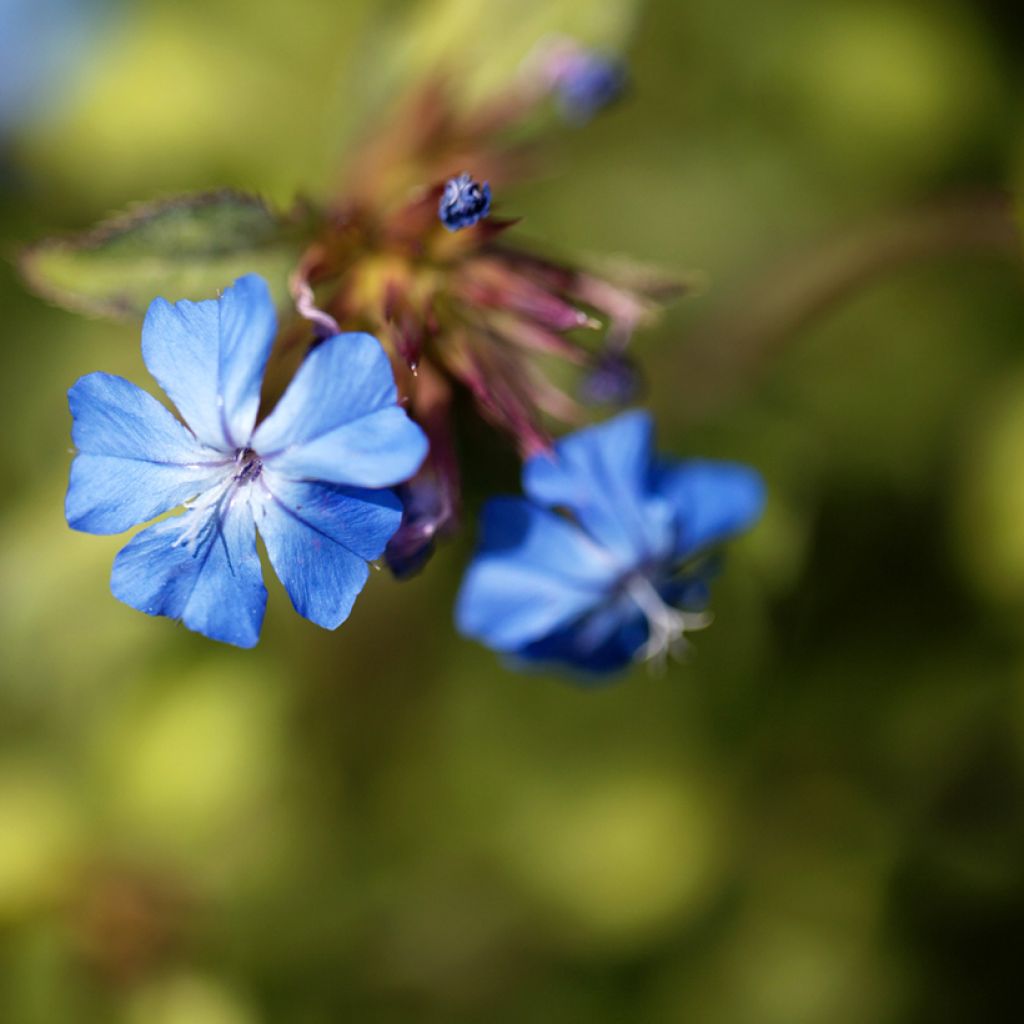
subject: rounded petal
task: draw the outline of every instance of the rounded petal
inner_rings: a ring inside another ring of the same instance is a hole
[[[456,622],[460,631],[499,651],[512,652],[551,634],[609,600],[619,575],[619,565],[577,528],[555,514],[518,499],[499,499],[488,502],[483,515],[483,535],[480,547],[463,580],[456,604]]]
[[[66,518],[72,528],[98,534],[118,533],[169,510],[200,492],[223,471],[217,464],[221,454],[203,446],[156,399],[123,378],[95,372],[79,380],[69,391],[69,404],[73,418],[72,437],[78,453],[73,463],[65,505]]]
[[[160,297],[150,305],[142,330],[142,347],[145,364],[197,436],[206,444],[229,452],[248,445],[257,416],[263,374],[276,331],[276,315],[267,285],[258,275],[250,274],[239,279],[216,300],[168,302]]]
[[[304,361],[276,407],[256,431],[251,444],[278,473],[292,477],[360,487],[385,487],[400,483],[415,474],[427,453],[428,441],[420,428],[396,405],[397,393],[390,363],[378,340],[367,334],[353,333],[330,337],[315,348]]]
[[[584,529],[599,543],[615,553],[625,566],[662,558],[671,550],[673,525],[670,507],[649,489],[652,460],[652,420],[647,412],[631,411],[599,425],[576,432],[558,441],[553,454],[535,456],[523,468],[523,488],[531,499],[550,508],[563,507],[571,510]]]
[[[313,439],[307,443],[288,448],[266,460],[277,472],[295,479],[320,480],[336,484],[375,488],[389,487],[404,481],[416,473],[427,452],[427,441],[423,431],[396,405],[372,413]]]
[[[708,460],[690,460],[677,464],[669,464],[659,467],[654,476],[654,488],[672,505],[677,522],[675,558],[682,559],[722,542],[752,526],[762,514],[765,497],[765,487],[762,477],[751,467],[736,463]]]
[[[266,470],[262,481],[264,497],[256,509],[257,522],[271,562],[299,614],[325,628],[335,630],[347,617],[368,576],[367,559],[379,557],[401,522],[401,503],[391,491],[372,491],[288,480]]]
[[[220,509],[190,512],[158,522],[137,534],[116,556],[111,577],[111,592],[121,601],[145,613],[180,619],[187,628],[217,640],[247,648],[258,643],[267,597],[255,544],[255,527],[248,501],[238,496]],[[195,544],[183,542],[188,532],[196,531]]]

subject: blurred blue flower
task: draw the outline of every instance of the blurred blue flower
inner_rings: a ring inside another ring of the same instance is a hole
[[[579,47],[569,47],[561,56],[553,77],[554,84],[562,111],[568,120],[582,124],[619,99],[625,90],[627,82],[625,65],[619,59]]]
[[[597,674],[621,669],[634,660],[661,659],[684,643],[684,631],[705,625],[712,550],[723,541],[754,524],[765,500],[763,482],[754,469],[738,464],[701,460],[672,463],[660,460],[652,453],[652,422],[648,413],[633,411],[561,439],[552,455],[537,455],[524,466],[523,485],[527,498],[498,498],[484,508],[481,543],[458,594],[456,617],[459,630],[496,650],[529,661],[550,662]]]
[[[368,576],[367,560],[379,557],[401,521],[401,505],[389,487],[413,475],[428,449],[424,434],[397,404],[391,364],[376,338],[361,333],[335,335],[312,349],[271,414],[256,427],[263,375],[276,331],[275,310],[265,282],[254,274],[239,279],[215,301],[169,303],[159,298],[150,305],[142,330],[142,351],[147,367],[181,413],[185,426],[154,398],[123,378],[95,372],[80,379],[69,391],[75,448],[65,513],[72,528],[96,534],[116,534],[184,504],[186,511],[143,529],[116,555],[110,587],[117,598],[148,614],[178,618],[190,629],[243,648],[257,643],[267,600],[254,536],[258,527],[272,565],[299,614],[330,630],[343,623]]]
[[[448,230],[453,232],[473,225],[488,214],[491,204],[491,191],[488,183],[479,184],[467,172],[450,179],[446,182],[439,204],[438,214],[441,221]]]
[[[580,395],[586,402],[596,405],[615,405],[622,407],[634,400],[641,389],[641,375],[636,363],[623,351],[609,350],[598,356],[594,366],[583,379],[580,386]]]

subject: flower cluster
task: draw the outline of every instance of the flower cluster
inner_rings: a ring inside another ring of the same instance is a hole
[[[430,555],[435,540],[459,527],[462,474],[452,441],[452,404],[462,392],[485,420],[507,436],[525,459],[549,447],[557,430],[587,421],[586,405],[622,404],[636,397],[640,377],[627,351],[634,330],[655,320],[663,303],[685,291],[680,279],[637,266],[589,269],[556,259],[511,240],[517,221],[493,211],[494,190],[524,176],[533,158],[520,139],[538,104],[549,97],[577,123],[612,101],[622,89],[620,64],[563,39],[539,47],[522,78],[498,101],[466,111],[459,90],[444,79],[429,80],[385,121],[350,166],[341,199],[332,206],[290,277],[298,311],[322,334],[356,327],[378,336],[392,359],[399,388],[430,440],[430,453],[420,473],[404,487],[405,521],[386,552],[388,565],[400,578],[418,570]],[[569,376],[549,372],[552,361],[568,364]]]
[[[91,373],[69,392],[76,452],[67,499],[68,523],[90,533],[115,533],[156,518],[115,559],[111,586],[116,597],[148,614],[169,616],[212,638],[247,647],[257,643],[267,600],[256,549],[257,532],[298,613],[330,630],[345,620],[368,575],[368,562],[383,557],[397,577],[420,570],[440,537],[459,525],[461,475],[452,423],[460,390],[480,416],[509,438],[523,460],[524,498],[494,499],[484,511],[480,544],[459,596],[456,618],[460,631],[521,662],[548,662],[596,674],[620,669],[634,660],[663,660],[703,623],[715,547],[756,520],[763,500],[760,478],[746,467],[701,461],[672,464],[651,454],[651,418],[638,410],[558,438],[565,428],[587,422],[587,407],[633,402],[640,377],[628,353],[629,340],[680,287],[678,282],[640,268],[596,272],[550,258],[507,240],[515,221],[492,214],[492,200],[522,166],[521,146],[503,140],[548,95],[569,121],[582,122],[622,94],[625,78],[619,61],[562,41],[543,50],[529,83],[488,107],[465,112],[442,81],[428,82],[354,160],[342,198],[305,218],[310,226],[287,282],[295,308],[280,332],[267,283],[250,273],[213,300],[151,302],[141,333],[145,364],[181,414],[182,423],[152,397],[121,378]],[[309,346],[291,381],[262,383],[275,338],[283,351]],[[548,375],[552,357],[575,369],[575,383]],[[282,396],[260,421],[261,391]]]
[[[431,452],[421,473],[407,485],[409,515],[388,552],[389,565],[400,576],[422,565],[435,536],[459,525],[460,471],[451,440],[451,405],[459,390],[468,393],[480,415],[510,438],[524,458],[546,449],[553,439],[551,423],[580,424],[585,416],[579,399],[629,399],[636,375],[625,349],[636,326],[652,321],[661,300],[679,291],[676,283],[650,273],[619,273],[616,280],[556,261],[503,241],[514,222],[491,216],[491,187],[463,172],[392,207],[366,203],[346,209],[307,250],[292,281],[299,308],[323,333],[354,326],[378,336],[392,358],[399,387],[431,441]],[[549,376],[544,359],[563,361],[576,368],[580,392],[575,396]],[[588,344],[586,335],[605,335],[601,345]]]

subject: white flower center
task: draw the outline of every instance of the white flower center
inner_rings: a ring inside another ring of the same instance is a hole
[[[172,547],[185,546],[190,553],[194,552],[219,514],[221,506],[234,500],[235,494],[244,486],[258,480],[262,471],[262,460],[249,449],[239,449],[234,460],[226,463],[224,476],[218,483],[183,503],[186,511],[182,516],[183,528],[177,539],[173,542]]]

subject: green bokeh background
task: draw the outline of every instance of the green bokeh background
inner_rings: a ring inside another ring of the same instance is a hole
[[[261,647],[240,653],[120,606],[108,592],[109,563],[123,540],[71,533],[61,511],[71,445],[65,389],[97,368],[145,382],[136,326],[83,320],[27,295],[9,263],[0,268],[3,344],[0,557],[0,1021],[12,1024],[326,1024],[340,1021],[835,1024],[993,1020],[1017,994],[1024,925],[1024,306],[1020,266],[1005,246],[959,244],[988,214],[987,193],[1024,181],[1024,31],[1014,2],[654,0],[633,10],[615,3],[147,0],[113,9],[61,93],[3,143],[0,239],[5,248],[90,222],[131,200],[228,184],[281,201],[321,190],[383,96],[440,55],[458,53],[478,90],[494,87],[542,33],[558,26],[600,44],[624,40],[634,76],[631,99],[585,129],[558,140],[549,176],[498,198],[528,237],[566,252],[612,252],[706,273],[711,285],[638,339],[664,449],[754,462],[771,489],[764,523],[734,548],[715,595],[716,620],[687,661],[658,676],[639,669],[613,688],[585,693],[556,678],[516,676],[454,632],[449,613],[470,537],[445,547],[424,575],[402,586],[376,575],[347,626],[331,635],[299,619],[274,583]],[[833,260],[843,282],[849,246],[874,270],[774,341],[768,313]],[[893,224],[924,237],[953,205],[967,210],[947,245],[921,244],[917,259],[889,260]]]

